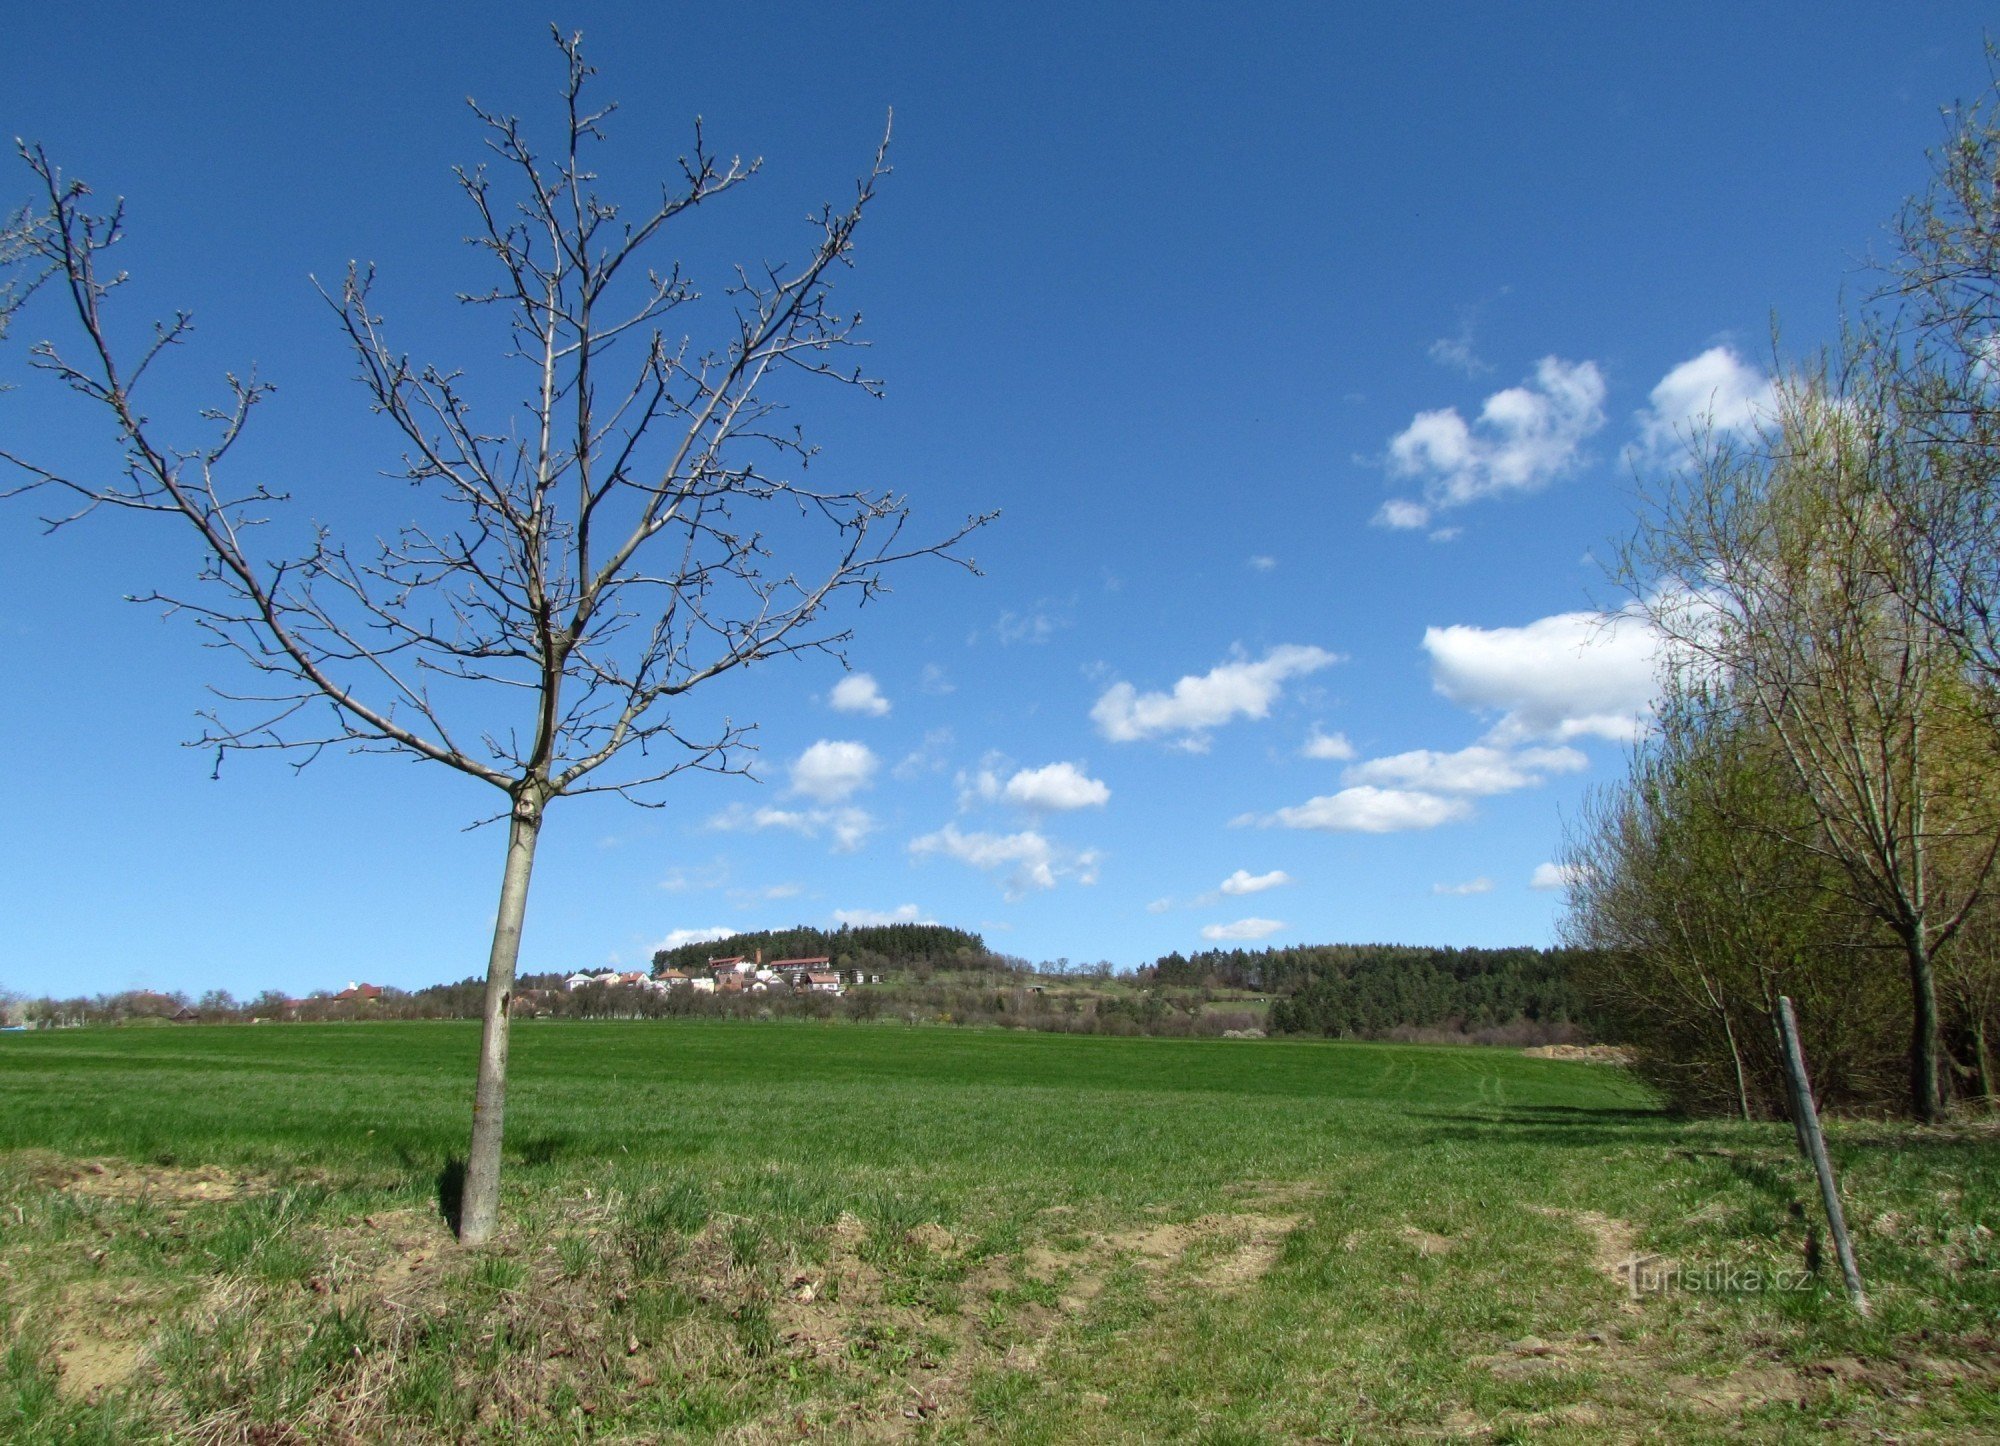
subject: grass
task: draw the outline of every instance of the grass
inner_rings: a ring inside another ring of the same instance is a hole
[[[1816,1206],[1785,1126],[1670,1120],[1621,1071],[1491,1050],[1277,1041],[1235,1042],[779,1024],[533,1022],[516,1028],[509,1118],[508,1227],[493,1251],[459,1253],[440,1218],[462,1148],[477,1030],[456,1023],[70,1032],[0,1037],[0,1440],[762,1440],[783,1438],[1056,1441],[1811,1439],[1882,1432],[1903,1439],[1999,1439],[2000,1135],[1839,1124],[1832,1137],[1877,1314],[1857,1319],[1825,1273],[1805,1273]],[[1633,1301],[1607,1267],[1628,1251],[1652,1255],[1676,1286]]]

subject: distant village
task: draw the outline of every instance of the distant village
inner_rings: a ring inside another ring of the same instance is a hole
[[[584,971],[567,976],[566,986],[571,991],[595,985],[648,988],[662,993],[683,989],[702,994],[762,994],[773,990],[839,996],[848,985],[879,984],[883,976],[857,969],[844,971],[834,969],[830,955],[780,959],[765,964],[761,948],[749,956],[709,957],[704,968],[693,971],[663,966],[651,971]]]

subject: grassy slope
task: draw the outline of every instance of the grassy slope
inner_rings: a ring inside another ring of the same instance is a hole
[[[1941,1132],[1912,1147],[1902,1134],[1858,1125],[1835,1132],[1879,1314],[1862,1323],[1824,1291],[1624,1296],[1594,1257],[1630,1242],[1687,1266],[1796,1267],[1804,1256],[1806,1180],[1782,1127],[1670,1122],[1619,1072],[1492,1051],[1270,1041],[1242,1043],[787,1024],[533,1024],[517,1029],[509,1123],[514,1231],[497,1257],[465,1261],[438,1237],[437,1182],[462,1142],[476,1030],[457,1024],[87,1032],[0,1037],[0,1308],[11,1347],[0,1392],[0,1434],[235,1434],[289,1420],[320,1436],[357,1428],[414,1439],[604,1436],[935,1435],[942,1439],[1375,1439],[1432,1434],[1825,1440],[1825,1421],[1963,1440],[2000,1422],[1992,1378],[1977,1367],[2000,1309],[1991,1232],[2000,1196],[2000,1143]],[[75,1300],[89,1300],[125,1353],[92,1397],[76,1391],[93,1329]],[[228,1166],[267,1187],[211,1203],[182,1186],[195,1166]],[[62,1162],[92,1155],[153,1164],[101,1189]]]

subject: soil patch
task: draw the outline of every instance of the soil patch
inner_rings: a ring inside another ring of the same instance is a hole
[[[1565,1220],[1584,1231],[1592,1241],[1592,1261],[1594,1268],[1623,1284],[1627,1283],[1634,1259],[1653,1261],[1658,1257],[1640,1257],[1635,1228],[1629,1222],[1594,1211],[1561,1209],[1553,1207],[1533,1207],[1542,1215]]]
[[[108,1199],[176,1203],[232,1200],[275,1188],[269,1178],[216,1166],[181,1167],[106,1159],[63,1160],[52,1157],[33,1166],[29,1178],[72,1194]]]
[[[1530,1057],[1557,1060],[1628,1066],[1635,1062],[1633,1052],[1621,1046],[1556,1044],[1525,1048],[1521,1053]]]

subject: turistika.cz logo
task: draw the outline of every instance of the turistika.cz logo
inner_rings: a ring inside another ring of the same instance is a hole
[[[1809,1291],[1814,1277],[1809,1270],[1710,1263],[1694,1267],[1665,1261],[1656,1256],[1636,1256],[1617,1263],[1617,1276],[1625,1282],[1630,1298],[1636,1301],[1646,1295],[1680,1292],[1707,1294],[1749,1294]]]

